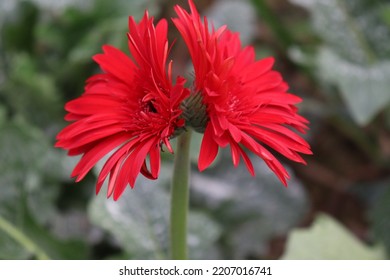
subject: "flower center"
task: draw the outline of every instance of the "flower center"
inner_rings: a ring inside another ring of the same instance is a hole
[[[148,100],[150,101],[142,102],[142,109],[145,113],[149,113],[149,112],[153,113],[157,113],[157,111],[153,104],[152,100]]]

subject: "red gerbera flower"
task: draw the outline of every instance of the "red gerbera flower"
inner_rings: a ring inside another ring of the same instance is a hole
[[[285,185],[289,175],[285,169],[272,153],[263,146],[266,145],[293,161],[306,163],[298,153],[311,154],[310,148],[306,141],[296,134],[292,128],[304,133],[307,128],[307,120],[298,115],[295,104],[302,100],[298,97],[286,92],[288,87],[279,73],[271,69],[275,60],[271,58],[255,61],[255,53],[253,47],[242,48],[238,35],[230,31],[224,27],[210,30],[207,19],[202,23],[194,3],[189,0],[191,13],[187,12],[179,6],[174,7],[179,17],[172,20],[180,32],[188,47],[193,63],[195,73],[194,92],[190,98],[201,100],[206,116],[205,128],[199,157],[198,166],[201,171],[208,167],[214,160],[220,147],[230,146],[233,163],[236,167],[242,157],[250,173],[254,176],[254,170],[251,162],[245,151],[244,147],[261,157]],[[203,120],[202,116],[194,116],[193,120]],[[196,122],[195,127],[200,125]]]
[[[160,168],[160,151],[163,144],[172,152],[169,140],[176,130],[184,126],[184,120],[180,118],[182,112],[179,106],[184,98],[188,95],[188,90],[183,88],[185,80],[179,77],[176,81],[176,85],[172,85],[171,68],[171,63],[167,66],[168,45],[167,38],[167,21],[161,20],[155,27],[151,18],[146,11],[144,16],[138,24],[130,16],[128,39],[129,47],[133,60],[117,49],[111,46],[103,46],[104,54],[95,55],[94,59],[105,73],[95,75],[87,80],[85,91],[81,97],[67,103],[65,108],[69,112],[64,119],[73,122],[58,134],[56,146],[69,150],[69,155],[83,154],[71,176],[77,176],[76,181],[80,181],[95,164],[107,154],[112,153],[104,165],[99,175],[96,187],[98,193],[107,176],[110,174],[107,197],[112,195],[116,201],[129,183],[132,188],[140,171],[146,177],[154,179],[158,177]],[[149,158],[149,169],[146,163]]]

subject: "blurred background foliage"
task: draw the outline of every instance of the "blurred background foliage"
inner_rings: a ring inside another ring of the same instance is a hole
[[[218,26],[226,24],[233,30],[240,32],[244,44],[254,44],[258,57],[276,56],[276,69],[282,72],[293,92],[305,98],[299,109],[311,122],[307,139],[313,147],[314,156],[306,157],[309,165],[303,166],[288,163],[292,177],[288,189],[284,188],[260,160],[254,158],[257,177],[252,178],[242,166],[234,170],[228,157],[222,152],[212,169],[200,174],[195,168],[201,135],[195,134],[192,149],[194,167],[191,182],[191,208],[188,240],[192,259],[387,259],[390,255],[390,98],[390,3],[386,0],[251,0],[195,1],[200,10]],[[173,16],[173,4],[187,5],[186,1],[119,0],[59,1],[44,0],[18,1],[0,1],[0,259],[163,259],[167,257],[168,237],[169,186],[172,156],[165,155],[161,177],[156,181],[149,181],[140,177],[134,190],[128,189],[118,203],[106,198],[103,192],[95,197],[94,186],[99,167],[77,185],[68,177],[77,160],[54,148],[55,135],[67,124],[63,121],[65,102],[80,95],[87,77],[99,70],[90,58],[101,51],[102,44],[112,44],[126,51],[127,16],[131,15],[139,19],[146,8],[157,18]],[[176,73],[188,70],[189,57],[182,41],[178,39],[172,50]],[[174,39],[178,32],[171,26],[169,37]]]

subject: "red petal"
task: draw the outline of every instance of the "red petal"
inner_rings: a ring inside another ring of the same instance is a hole
[[[241,134],[241,130],[234,125],[230,123],[229,124],[229,131],[231,135],[235,142],[239,143],[240,142],[242,137]]]
[[[106,138],[98,143],[91,149],[85,153],[79,162],[74,169],[71,175],[72,177],[77,176],[76,181],[80,181],[87,173],[102,157],[115,148],[119,145],[127,140],[129,136],[126,134],[119,134],[114,136]]]
[[[108,159],[105,163],[100,172],[97,180],[97,184],[98,186],[102,184],[105,180],[108,174],[112,172],[113,168],[119,163],[117,162],[122,162],[124,158],[128,156],[130,152],[133,148],[136,143],[137,143],[137,139],[132,139],[114,152]]]
[[[209,123],[206,128],[202,141],[200,151],[198,163],[198,167],[200,171],[202,171],[208,167],[215,159],[218,153],[218,146],[213,139],[213,135],[212,132],[213,130],[211,125]]]
[[[235,143],[231,143],[230,148],[231,148],[231,152],[233,164],[236,168],[239,164],[240,158],[240,153],[238,145]]]
[[[141,142],[132,152],[127,158],[124,162],[120,171],[117,177],[116,183],[114,191],[114,200],[116,200],[120,197],[128,183],[132,187],[134,187],[135,181],[145,160],[146,156],[150,149],[154,141],[153,139],[146,142]]]
[[[270,168],[278,177],[282,182],[285,186],[287,184],[286,182],[286,178],[290,178],[286,170],[280,163],[271,153],[258,143],[256,142],[250,137],[244,134],[243,135],[243,139],[242,143],[265,161],[265,162]],[[255,147],[255,150],[253,150],[253,147]]]
[[[274,59],[273,57],[269,57],[250,64],[250,65],[246,67],[245,72],[241,74],[244,75],[244,79],[242,81],[245,83],[253,82],[256,80],[262,79],[262,75],[267,72],[270,71],[274,63]]]
[[[104,54],[96,54],[93,58],[100,66],[103,70],[114,75],[116,77],[125,83],[130,84],[134,78],[134,74],[135,66],[128,56],[126,56],[122,51],[112,46],[106,45],[103,46]]]
[[[251,161],[245,152],[240,146],[239,148],[240,152],[243,158],[248,170],[252,176],[255,176],[254,168]]]
[[[156,178],[158,177],[160,170],[161,160],[160,153],[160,149],[158,145],[155,145],[157,146],[151,148],[150,153],[150,170],[153,177]]]
[[[113,170],[111,170],[110,175],[107,191],[107,199],[109,196],[110,198],[113,193],[115,189],[116,183],[118,176],[119,171],[121,170],[123,162],[126,158],[126,157],[125,153],[115,164],[115,166]]]

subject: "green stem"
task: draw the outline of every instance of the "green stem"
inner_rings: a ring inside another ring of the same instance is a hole
[[[0,215],[0,229],[4,231],[6,233],[17,242],[21,245],[28,251],[34,254],[37,258],[37,259],[44,260],[48,260],[49,258],[47,254],[41,249],[39,248],[37,244],[36,244],[22,232],[2,217]]]
[[[190,150],[191,130],[185,132],[178,137],[177,148],[175,154],[174,169],[173,174],[171,194],[170,239],[171,258],[175,260],[180,260],[187,259],[187,218],[189,199],[189,184],[190,162]]]

